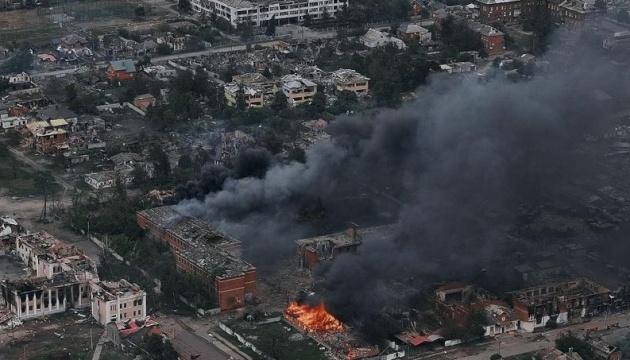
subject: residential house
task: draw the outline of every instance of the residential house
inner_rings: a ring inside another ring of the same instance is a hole
[[[482,43],[483,43],[484,49],[489,56],[499,55],[505,51],[505,42],[504,37],[504,33],[491,26],[470,21],[469,23],[469,27],[480,35]]]
[[[31,147],[44,154],[49,154],[61,152],[67,150],[69,147],[67,141],[67,131],[62,128],[55,128],[52,124],[47,121],[35,121],[26,124],[26,133],[28,136],[28,141]]]
[[[369,78],[360,74],[354,70],[348,69],[340,69],[332,72],[332,79],[334,83],[337,92],[348,91],[353,92],[358,95],[363,95],[368,93],[369,87]]]
[[[240,96],[242,96],[246,107],[262,107],[264,103],[264,96],[263,92],[253,87],[245,85],[240,85],[236,83],[229,83],[224,86],[224,95],[228,106],[234,107],[237,106]]]
[[[141,110],[146,112],[150,106],[155,106],[156,102],[156,98],[153,95],[149,94],[143,94],[135,97],[132,104]]]
[[[398,30],[398,34],[403,40],[412,41],[416,41],[422,44],[427,44],[431,42],[432,37],[430,32],[428,29],[424,28],[419,25],[411,23],[404,23],[399,26]]]
[[[3,130],[14,128],[20,128],[26,125],[28,121],[28,119],[24,117],[3,117],[5,118],[0,118],[0,128],[5,129]]]
[[[281,78],[282,86],[282,91],[287,98],[290,105],[294,106],[302,104],[310,104],[314,96],[317,92],[317,85],[313,82],[296,75],[286,75]]]
[[[122,81],[129,80],[133,78],[136,72],[136,67],[134,61],[129,59],[112,61],[111,61],[106,71],[107,77],[110,81]]]

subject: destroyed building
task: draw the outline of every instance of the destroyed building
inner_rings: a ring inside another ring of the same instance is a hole
[[[105,325],[111,322],[116,323],[125,322],[131,320],[143,320],[146,316],[146,292],[137,285],[122,279],[117,282],[101,281],[92,283],[90,292],[91,296],[91,311],[93,318],[97,320],[101,325]]]
[[[103,325],[112,322],[119,322],[131,319],[143,319],[146,315],[146,293],[136,285],[122,280],[118,282],[101,282],[98,277],[95,263],[79,249],[60,240],[45,232],[21,234],[15,238],[15,250],[18,257],[31,270],[31,276],[14,280],[6,280],[0,283],[0,304],[10,311],[17,320],[25,320],[62,313],[69,309],[90,309],[94,318]]]
[[[323,261],[328,261],[333,259],[340,254],[355,252],[362,242],[362,235],[367,229],[361,231],[355,226],[344,232],[329,234],[310,238],[302,239],[296,241],[299,267],[303,269],[313,269],[319,263]]]
[[[573,319],[589,317],[602,313],[608,309],[611,301],[611,293],[609,289],[588,279],[581,278],[573,280],[545,284],[520,290],[512,293],[515,314],[519,317],[522,330],[532,332],[537,328],[544,327],[551,320],[559,324],[568,323]]]
[[[215,295],[220,309],[225,310],[235,309],[244,306],[247,299],[252,298],[256,295],[256,268],[240,258],[240,241],[214,228],[200,219],[184,216],[178,212],[174,206],[165,206],[137,212],[137,219],[138,225],[149,232],[151,236],[168,244],[175,255],[177,270],[197,276],[207,284],[210,293]]]
[[[53,237],[45,232],[17,236],[15,246],[18,257],[32,270],[32,277],[13,281],[5,281],[1,284],[2,290],[2,301],[7,308],[12,311],[19,320],[34,318],[63,312],[70,308],[85,308],[89,306],[90,281],[98,279],[94,262],[77,248]]]

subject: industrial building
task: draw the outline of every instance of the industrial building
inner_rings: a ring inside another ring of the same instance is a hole
[[[165,206],[146,210],[137,213],[137,221],[140,227],[146,230],[154,237],[168,244],[175,255],[177,269],[182,272],[191,274],[203,280],[209,288],[209,292],[216,297],[219,308],[224,311],[238,308],[244,306],[247,299],[252,298],[256,295],[256,268],[240,258],[240,241],[214,228],[206,222],[196,218],[185,216],[178,212],[174,206]]]

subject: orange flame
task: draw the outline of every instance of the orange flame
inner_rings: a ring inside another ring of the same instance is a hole
[[[296,320],[300,326],[309,331],[324,332],[339,332],[344,330],[344,325],[342,323],[326,310],[324,304],[320,303],[315,306],[310,306],[306,304],[300,304],[294,301],[289,304],[289,305],[285,312],[286,315]]]

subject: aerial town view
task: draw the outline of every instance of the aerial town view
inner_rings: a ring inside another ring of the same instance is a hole
[[[613,360],[630,359],[630,0],[0,0],[0,360]]]

